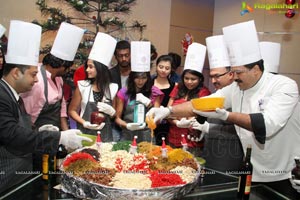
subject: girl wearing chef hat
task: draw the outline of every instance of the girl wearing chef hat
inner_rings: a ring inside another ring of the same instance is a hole
[[[115,103],[115,96],[118,89],[118,85],[114,83],[111,83],[111,76],[108,68],[110,65],[115,49],[117,42],[112,36],[104,33],[98,32],[88,58],[86,71],[86,79],[79,81],[71,102],[69,106],[69,114],[77,123],[78,128],[85,133],[96,135],[97,131],[101,130],[101,137],[102,141],[107,142],[113,141],[111,119],[115,114],[115,109],[112,107]],[[77,113],[80,107],[80,114]]]
[[[144,126],[146,126],[144,119],[146,111],[152,106],[159,107],[163,96],[163,94],[158,88],[153,85],[150,75],[150,42],[142,41],[135,41],[131,43],[131,71],[128,78],[127,82],[127,86],[120,89],[117,95],[117,99],[116,116],[115,122],[122,128],[122,136],[121,140],[132,140],[135,135],[138,135],[137,142],[146,141],[150,142],[152,138],[151,139],[150,130]]]
[[[210,91],[203,85],[204,79],[202,72],[205,57],[206,53],[206,46],[193,42],[188,48],[188,49],[183,72],[181,78],[182,79],[180,83],[174,87],[173,91],[170,94],[170,98],[168,106],[172,106],[186,102],[194,98],[210,95]],[[189,119],[185,118],[177,118],[175,119],[170,119],[169,122],[170,122],[169,141],[170,145],[174,147],[181,147],[181,135],[183,134],[186,138],[188,142],[188,147],[196,147],[200,145],[197,142],[199,137],[199,133],[195,130],[190,130],[187,128],[191,127],[192,123],[195,119],[193,118]],[[200,122],[204,123],[204,120]]]

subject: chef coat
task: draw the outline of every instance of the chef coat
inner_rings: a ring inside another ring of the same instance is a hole
[[[298,89],[296,82],[289,78],[281,75],[275,75],[270,73],[264,72],[259,81],[251,88],[243,91],[239,89],[238,85],[234,83],[217,91],[214,95],[221,95],[225,96],[225,108],[232,108],[232,112],[250,114],[253,128],[253,132],[247,130],[236,125],[235,127],[243,146],[244,153],[246,153],[246,148],[248,144],[252,144],[252,150],[251,161],[253,165],[253,173],[252,180],[255,182],[267,182],[283,180],[290,178],[290,172],[293,167],[294,157],[300,155],[300,109]],[[261,113],[258,117],[257,113]]]

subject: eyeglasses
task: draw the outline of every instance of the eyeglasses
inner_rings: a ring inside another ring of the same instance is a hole
[[[221,74],[210,75],[209,77],[212,79],[217,79],[225,75],[231,71],[226,71],[225,73]]]

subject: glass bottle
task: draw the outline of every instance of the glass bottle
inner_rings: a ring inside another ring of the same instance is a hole
[[[249,199],[250,194],[252,177],[253,167],[251,161],[251,152],[252,148],[250,144],[247,147],[246,155],[244,159],[243,163],[239,172],[239,176],[238,191],[237,195],[238,199],[247,200]]]
[[[58,148],[58,150],[56,156],[56,169],[59,171],[60,166],[64,158],[67,156],[68,152],[64,145],[60,144]]]
[[[101,123],[105,121],[105,116],[102,112],[96,111],[95,111],[91,113],[90,120],[91,124],[96,124],[100,125]]]
[[[294,158],[296,165],[292,170],[292,178],[298,180],[300,180],[300,157],[296,157]]]
[[[43,154],[42,159],[42,179],[45,180],[49,180],[50,177],[49,177],[55,170],[56,172],[56,156],[48,154]]]

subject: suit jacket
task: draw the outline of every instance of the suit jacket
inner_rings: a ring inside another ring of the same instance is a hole
[[[40,133],[36,132],[31,129],[25,128],[18,125],[19,119],[18,105],[15,100],[11,96],[4,88],[0,83],[0,142],[0,146],[8,147],[13,148],[18,151],[22,151],[24,153],[28,153],[37,152],[44,153],[46,152],[51,153],[55,153],[58,147],[60,136],[60,132],[54,132],[44,131]]]
[[[0,129],[0,173],[0,193],[21,182],[31,174],[16,174],[17,171],[25,171],[32,170],[32,157],[31,155],[33,152],[44,153],[55,155],[58,147],[60,136],[60,132],[54,132],[44,131],[39,133],[32,130],[30,120],[26,125],[24,119],[19,116],[20,111],[19,110],[18,104],[11,90],[4,82],[0,80]]]

